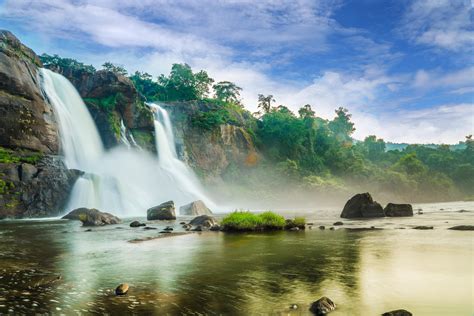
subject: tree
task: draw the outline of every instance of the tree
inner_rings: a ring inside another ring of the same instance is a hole
[[[118,74],[126,76],[127,74],[127,70],[123,67],[119,65],[116,65],[110,62],[105,62],[102,66],[104,69],[115,73]]]
[[[195,74],[194,75],[195,80],[196,94],[198,99],[201,99],[208,96],[210,88],[210,87],[214,81],[207,73],[206,71],[202,70]]]
[[[329,127],[335,135],[337,140],[341,142],[350,142],[352,133],[355,132],[354,123],[350,121],[352,115],[348,111],[346,108],[340,107],[336,110],[335,109],[336,117],[329,123]]]
[[[370,135],[365,138],[363,144],[368,159],[374,161],[380,159],[381,159],[382,155],[384,154],[386,145],[383,139],[379,139],[374,135]]]
[[[309,104],[307,104],[298,110],[298,112],[299,116],[304,119],[313,118],[315,118],[315,111],[313,111],[311,105]]]
[[[213,88],[217,99],[218,99],[222,101],[236,103],[236,104],[240,104],[240,92],[243,89],[239,87],[235,84],[231,82],[227,81],[222,81],[217,83],[213,86]]]
[[[266,96],[262,94],[259,94],[258,97],[258,108],[262,110],[264,114],[265,113],[269,113],[272,107],[272,102],[275,102],[275,100],[273,97],[273,95],[268,95]]]

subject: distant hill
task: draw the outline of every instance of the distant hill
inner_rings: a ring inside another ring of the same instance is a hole
[[[414,145],[415,144],[402,143],[397,143],[387,142],[386,145],[386,151],[395,150],[401,151],[405,149],[406,147],[410,145]],[[462,150],[466,148],[466,144],[462,142],[457,144],[449,145],[450,149],[451,150],[455,151],[456,150]],[[439,144],[416,144],[417,145],[435,149],[439,147],[441,145]]]

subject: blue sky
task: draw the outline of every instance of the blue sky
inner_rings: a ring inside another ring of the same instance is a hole
[[[106,60],[121,64],[130,71],[139,70],[153,74],[168,73],[172,63],[186,62],[196,70],[205,69],[216,79],[233,81],[243,88],[243,103],[251,110],[255,110],[257,93],[274,94],[278,104],[284,104],[295,110],[309,102],[321,117],[332,118],[336,107],[345,106],[351,111],[357,129],[354,136],[360,139],[372,133],[394,142],[414,142],[455,143],[474,132],[474,43],[473,4],[467,0],[429,0],[419,1],[393,0],[295,0],[291,1],[275,0],[215,0],[153,0],[130,1],[118,0],[73,0],[7,1],[0,1],[0,28],[11,30],[26,44],[40,54],[44,52],[75,58],[98,67]]]

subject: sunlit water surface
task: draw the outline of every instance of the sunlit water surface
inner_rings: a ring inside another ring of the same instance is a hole
[[[307,315],[310,302],[327,295],[339,306],[331,315],[377,315],[393,309],[404,308],[417,315],[472,315],[474,311],[473,303],[473,261],[474,233],[467,231],[453,231],[446,228],[463,224],[474,224],[474,202],[449,203],[415,205],[414,209],[423,208],[423,214],[408,218],[389,218],[364,221],[343,221],[344,225],[332,230],[327,229],[338,219],[340,209],[291,212],[283,213],[289,217],[302,214],[315,225],[315,229],[297,232],[281,232],[265,234],[226,234],[219,232],[198,233],[133,243],[129,240],[160,235],[159,231],[128,227],[129,218],[123,224],[98,228],[87,231],[78,222],[61,220],[0,221],[0,313],[34,313],[72,314],[107,313],[114,314],[133,313],[164,314],[285,315]],[[127,296],[116,297],[112,290],[123,281],[131,285]],[[167,225],[175,226],[175,231],[181,231],[180,220],[168,223],[150,222],[148,226],[161,228]],[[382,230],[350,232],[344,227],[366,227],[376,226]],[[433,225],[434,230],[413,230],[415,225]],[[290,304],[298,304],[298,310],[289,310]],[[326,230],[316,229],[320,225],[326,225]]]

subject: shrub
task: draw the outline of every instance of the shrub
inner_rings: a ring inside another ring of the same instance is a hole
[[[273,230],[280,230],[284,228],[285,224],[285,219],[281,216],[269,211],[259,214],[254,214],[248,211],[244,212],[240,211],[236,211],[228,215],[222,220],[221,224],[224,230],[229,231],[250,231]]]

